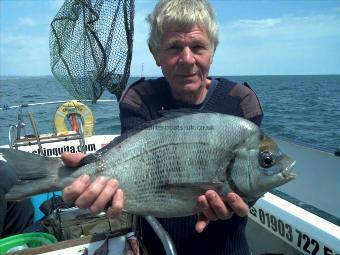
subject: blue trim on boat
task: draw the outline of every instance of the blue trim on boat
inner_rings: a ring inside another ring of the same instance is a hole
[[[36,195],[32,197],[32,201],[35,211],[34,218],[34,222],[35,222],[41,219],[44,215],[39,208],[41,204],[47,200],[52,198],[53,196],[53,192],[49,192],[51,193],[46,193],[38,195]],[[54,192],[55,195],[60,195],[61,197],[61,191],[57,191],[59,192]]]

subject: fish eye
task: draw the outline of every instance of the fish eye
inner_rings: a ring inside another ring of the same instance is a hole
[[[273,164],[274,163],[274,159],[272,153],[267,151],[265,151],[260,153],[259,162],[262,167],[267,168],[271,167]]]

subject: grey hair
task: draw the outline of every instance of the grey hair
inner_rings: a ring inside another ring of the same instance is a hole
[[[160,48],[160,41],[163,34],[163,30],[166,25],[174,24],[185,29],[186,28],[190,28],[196,25],[203,29],[205,29],[211,42],[214,52],[218,44],[218,35],[214,12],[207,0],[160,0],[155,7],[153,11],[146,19],[150,26],[150,31],[148,41],[149,48],[153,51],[157,52]]]

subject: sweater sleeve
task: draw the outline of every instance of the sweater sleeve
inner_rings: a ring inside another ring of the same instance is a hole
[[[247,83],[243,84],[239,84],[234,87],[231,92],[231,95],[237,95],[240,99],[240,108],[244,117],[245,118],[253,122],[259,126],[260,126],[263,118],[263,110],[260,102],[256,94],[255,93]]]
[[[124,95],[121,99],[119,103],[120,114],[121,128],[121,134],[125,133],[125,132],[138,126],[147,121],[151,120],[150,114],[137,91],[132,88],[131,87]]]

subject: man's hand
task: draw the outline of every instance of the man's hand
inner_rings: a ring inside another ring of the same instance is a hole
[[[105,210],[107,208],[106,214],[110,217],[116,217],[120,215],[122,210],[123,206],[124,199],[122,190],[118,188],[118,184],[117,180],[113,179],[109,180],[104,177],[97,177],[91,184],[89,175],[82,175],[75,180],[71,185],[64,188],[62,195],[63,200],[67,203],[74,203],[78,207],[83,209],[88,208],[95,214]],[[66,165],[70,167],[74,167],[78,166],[80,162],[85,156],[84,154],[75,154],[66,152],[61,155],[61,158]],[[112,204],[108,208],[106,206]]]
[[[249,210],[248,206],[242,199],[242,198],[235,193],[229,193],[224,197],[220,197],[216,192],[212,190],[208,190],[205,194],[199,197],[198,200],[199,206],[202,212],[199,217],[195,227],[197,232],[201,233],[204,229],[210,222],[218,219],[225,220],[230,219],[235,212],[239,216],[243,217],[247,215]]]

